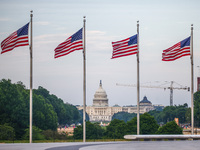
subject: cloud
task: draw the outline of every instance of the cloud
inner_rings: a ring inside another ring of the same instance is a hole
[[[1,22],[6,21],[10,21],[10,19],[8,18],[0,18],[0,21],[3,21]]]
[[[40,25],[45,26],[51,24],[49,22],[45,21],[39,21],[34,23],[37,25]]]

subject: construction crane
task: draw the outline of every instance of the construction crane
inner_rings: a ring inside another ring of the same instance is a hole
[[[185,86],[184,88],[182,85],[181,85],[173,81],[169,82],[166,81],[166,83],[158,86],[146,85],[140,85],[140,87],[145,88],[154,88],[165,89],[163,90],[169,89],[170,91],[170,106],[173,106],[173,91],[174,89],[181,90],[186,90],[190,91],[190,87]],[[137,87],[137,85],[131,84],[122,84],[116,83],[117,86],[126,86],[133,87]],[[178,84],[180,87],[173,87],[174,83]],[[170,83],[170,86],[164,86],[162,85],[168,84]]]

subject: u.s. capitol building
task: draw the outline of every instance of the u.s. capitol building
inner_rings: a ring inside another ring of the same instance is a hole
[[[108,102],[108,100],[106,92],[102,87],[102,82],[100,81],[99,89],[95,92],[92,106],[86,106],[86,113],[89,115],[90,121],[94,122],[105,121],[111,121],[114,114],[120,112],[137,113],[137,106],[124,106],[122,107],[118,105],[115,105],[111,107],[109,107]],[[148,100],[146,96],[145,95],[142,101],[140,101],[140,113],[142,114],[151,110],[154,110],[156,106],[153,106],[152,103]],[[80,110],[83,109],[83,106],[78,106],[76,107]],[[162,107],[165,107],[163,106],[159,105]]]

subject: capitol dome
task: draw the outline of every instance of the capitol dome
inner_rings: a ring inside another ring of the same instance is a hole
[[[102,83],[100,79],[100,84],[98,90],[95,92],[93,102],[93,106],[102,107],[107,107],[108,105],[108,101],[106,92],[102,87]]]

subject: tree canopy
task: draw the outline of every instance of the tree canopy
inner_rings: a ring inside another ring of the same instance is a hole
[[[147,113],[143,113],[145,114],[140,115],[140,134],[155,134],[155,133],[159,127],[159,126],[154,118],[154,117]],[[129,134],[137,134],[137,117],[134,117],[133,119],[127,122],[127,126],[128,130],[127,128]]]
[[[137,116],[138,115],[134,113],[122,112],[117,112],[119,113],[115,113],[112,117],[112,120],[116,119],[123,120],[126,122],[131,120],[133,118]]]
[[[179,118],[179,123],[186,123],[190,122],[190,115],[189,110],[191,109],[187,107],[189,106],[185,103],[184,105],[174,106],[167,106],[162,110],[164,111],[155,111],[157,110],[149,111],[148,113],[153,116],[154,116],[157,122],[160,123],[166,124],[167,122],[175,120],[173,119],[175,118]]]
[[[22,138],[25,133],[27,128],[29,128],[29,93],[30,95],[29,89],[26,89],[22,82],[18,82],[15,84],[11,83],[11,80],[2,79],[0,82],[0,125],[6,125],[13,128],[15,133],[16,138],[18,139]],[[38,88],[33,90],[33,125],[40,130],[46,130],[50,129],[56,131],[58,124],[61,125],[69,124],[78,122],[80,118],[80,114],[76,107],[70,104],[62,102],[63,100],[52,94],[50,94],[48,90],[40,86]]]
[[[98,123],[92,123],[88,121],[86,123],[86,139],[101,139],[103,136],[105,131],[104,129],[100,127]],[[83,137],[83,127],[81,124],[80,126],[76,126],[78,127],[74,129],[74,138],[77,139],[82,139]]]
[[[108,138],[112,138],[116,139],[114,138],[118,139],[122,139],[127,132],[127,125],[123,120],[115,119],[111,121],[109,125],[109,127],[108,125],[106,131],[106,135]]]
[[[194,96],[194,124],[196,127],[200,127],[200,91],[199,91],[195,93]]]
[[[182,128],[177,125],[175,121],[171,121],[167,123],[161,127],[160,127],[156,133],[157,134],[182,134]]]

